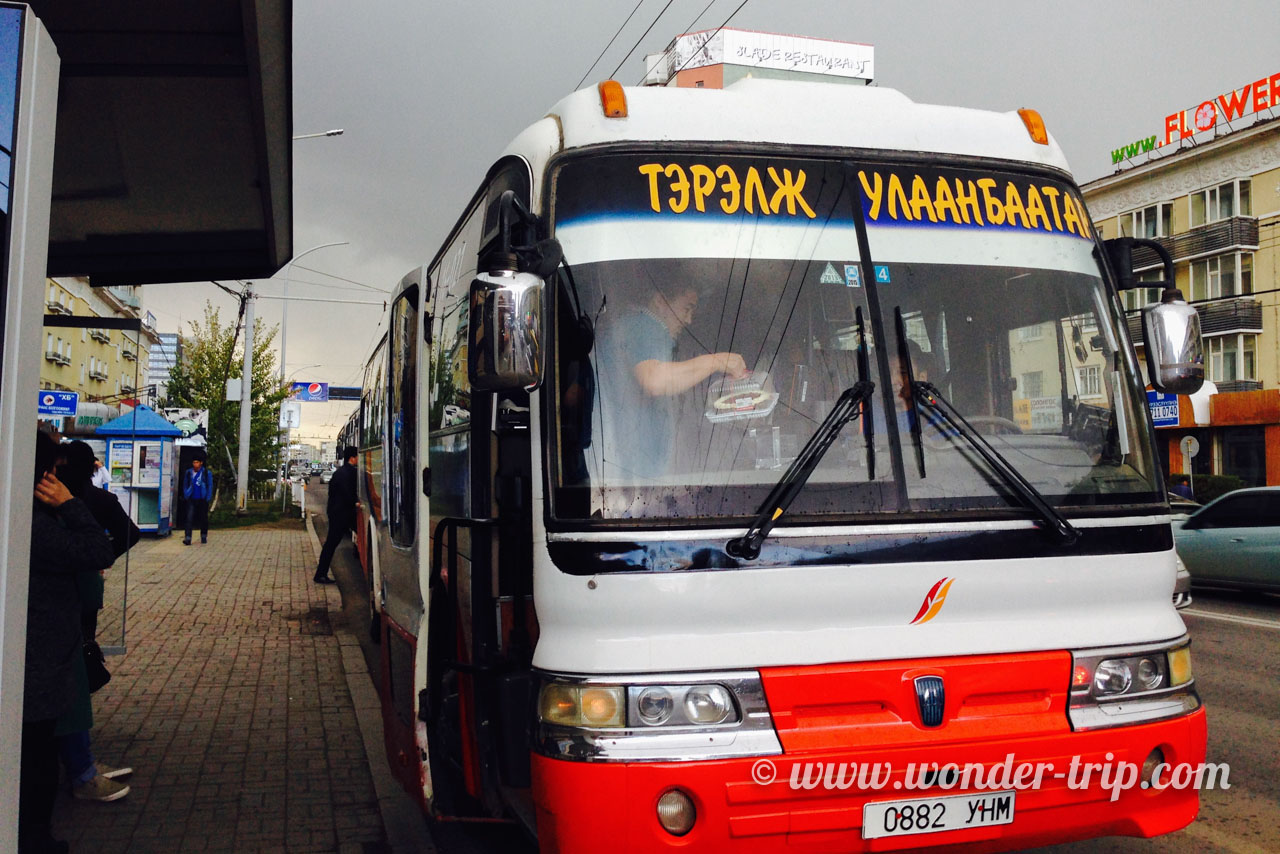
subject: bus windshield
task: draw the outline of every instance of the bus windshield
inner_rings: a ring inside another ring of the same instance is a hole
[[[1056,177],[983,167],[664,152],[590,155],[564,161],[552,172],[551,216],[571,274],[562,271],[555,292],[554,362],[549,378],[553,514],[559,520],[661,519],[688,525],[751,516],[841,395],[862,378],[876,385],[861,417],[845,425],[787,511],[788,520],[857,518],[913,512],[1026,514],[1025,504],[961,434],[915,400],[909,381],[928,382],[1052,505],[1065,508],[1157,502],[1155,467],[1138,377],[1120,310],[1101,277],[1087,214],[1074,189]],[[580,318],[591,319],[594,335],[582,335]]]

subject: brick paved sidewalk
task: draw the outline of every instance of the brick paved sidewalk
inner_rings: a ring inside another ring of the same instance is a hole
[[[209,545],[182,546],[180,535],[140,543],[130,552],[127,654],[107,658],[113,680],[94,696],[93,753],[110,764],[134,767],[129,796],[108,804],[75,800],[63,792],[55,816],[55,834],[72,842],[72,852],[302,851],[368,852],[388,850],[368,763],[331,618],[341,617],[338,587],[312,584],[315,561],[309,536],[304,530],[244,529],[211,532]],[[120,617],[104,610],[98,637],[104,646],[114,642]],[[108,596],[124,573],[113,567]]]

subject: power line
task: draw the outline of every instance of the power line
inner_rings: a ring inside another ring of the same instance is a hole
[[[750,0],[743,0],[726,19],[711,34],[704,43],[704,45],[708,43],[718,35],[721,31],[741,10]],[[685,68],[692,60],[697,52],[691,52],[689,56],[685,61],[673,74],[677,74]]]
[[[636,5],[609,41],[596,59],[587,70],[574,89],[576,90],[580,88],[590,74],[630,21],[645,0],[637,0]]]
[[[611,79],[616,77],[618,71],[626,61],[635,51],[672,4],[675,0],[668,0],[663,8],[636,42],[619,63],[618,65],[610,75]]]
[[[707,4],[697,16],[685,28],[685,33],[691,33],[698,22],[717,0],[710,0]],[[640,82],[642,85],[649,75],[657,66],[657,64],[651,67],[646,66],[645,73]],[[666,55],[665,52],[659,55],[658,63],[662,62]]]
[[[352,284],[359,287],[385,294],[387,290],[374,287],[361,282],[312,268],[299,264],[295,264],[293,268],[304,270]]]

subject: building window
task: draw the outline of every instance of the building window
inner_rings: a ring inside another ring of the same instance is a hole
[[[1236,216],[1251,216],[1251,180],[1246,178],[1224,183],[1195,192],[1190,195],[1190,226],[1194,227]]]
[[[1119,218],[1119,232],[1121,236],[1151,238],[1172,236],[1173,229],[1172,222],[1173,202],[1163,202],[1142,209],[1123,214]]]
[[[1030,326],[1020,327],[1017,331],[1018,340],[1022,342],[1029,341],[1037,341],[1043,339],[1043,324],[1035,324]]]
[[[1206,346],[1208,353],[1208,379],[1214,382],[1249,381],[1256,381],[1256,334],[1242,333],[1241,334],[1221,336],[1206,339]]]
[[[1224,255],[1192,262],[1190,266],[1191,290],[1190,296],[1192,301],[1252,294],[1252,253],[1232,253]]]
[[[1027,399],[1035,399],[1043,396],[1043,371],[1036,371],[1022,374],[1021,381],[1023,392],[1023,397]]]
[[[1137,311],[1148,305],[1159,302],[1162,295],[1162,289],[1158,287],[1150,287],[1146,288],[1135,288],[1122,292],[1122,300],[1126,311]],[[1136,280],[1140,282],[1159,282],[1163,280],[1163,270],[1148,270],[1136,275]]]
[[[1103,393],[1101,382],[1101,367],[1097,365],[1080,367],[1076,369],[1078,393],[1080,397],[1100,397]]]

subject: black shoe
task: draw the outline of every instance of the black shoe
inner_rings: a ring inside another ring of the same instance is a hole
[[[182,544],[187,546],[191,545],[191,541],[189,538],[185,538],[182,542],[184,543]]]
[[[201,537],[201,544],[207,544],[207,537]]]
[[[317,576],[313,578],[314,583],[325,584],[335,584],[336,580],[330,577],[325,576],[325,577]]]

